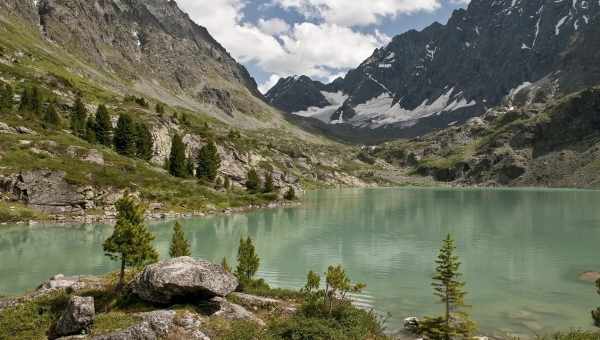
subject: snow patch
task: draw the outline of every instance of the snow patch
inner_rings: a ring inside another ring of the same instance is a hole
[[[330,105],[321,108],[317,107],[311,107],[303,111],[293,112],[292,114],[304,117],[309,117],[317,119],[322,121],[326,123],[330,123],[331,117],[342,105],[349,97],[341,91],[335,92],[331,92],[321,91],[322,94],[330,104]]]

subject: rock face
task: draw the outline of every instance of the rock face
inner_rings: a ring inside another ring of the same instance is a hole
[[[212,315],[216,316],[221,317],[228,320],[246,320],[255,322],[263,327],[265,325],[264,321],[263,321],[247,310],[243,307],[239,305],[229,302],[225,299],[221,297],[215,297],[210,300],[210,302],[217,306],[218,310]]]
[[[336,122],[333,127],[326,128],[316,123],[312,125],[332,134],[350,139],[357,135],[364,140],[374,141],[400,137],[414,137],[441,128],[465,122],[473,117],[482,115],[488,108],[502,104],[518,106],[544,101],[557,95],[566,94],[597,84],[600,80],[600,66],[593,61],[600,46],[600,4],[596,2],[572,0],[563,1],[545,0],[472,0],[466,10],[461,9],[454,12],[446,25],[435,23],[419,32],[413,30],[395,37],[389,45],[376,51],[356,69],[350,71],[342,81],[336,81],[335,87],[348,97],[329,118],[330,123]],[[304,98],[311,93],[316,94],[308,106],[323,107],[329,105],[320,99],[317,91],[306,91],[309,80],[298,78],[282,81],[267,95],[271,103],[291,113],[298,110],[298,106],[288,107],[284,104],[292,98]],[[326,85],[318,84],[309,88],[319,88]],[[365,130],[358,132],[348,126]]]
[[[198,329],[202,322],[199,317],[188,312],[183,312],[180,316],[176,311],[168,310],[160,310],[152,312],[144,313],[136,315],[142,320],[140,323],[123,330],[103,335],[93,337],[92,340],[125,340],[138,339],[142,340],[169,339],[211,340],[207,336],[200,331]]]
[[[44,282],[37,288],[36,292],[47,292],[59,290],[79,291],[85,289],[101,289],[105,288],[104,281],[96,277],[88,276],[75,276],[67,277],[62,274],[57,274],[48,280]]]
[[[137,278],[133,285],[133,291],[141,298],[152,303],[167,304],[174,303],[183,298],[190,299],[191,297],[210,298],[217,296],[226,296],[235,290],[239,283],[235,276],[223,270],[221,266],[202,260],[198,260],[188,257],[181,257],[163,261],[147,266]]]
[[[87,297],[71,296],[66,309],[61,316],[56,325],[55,332],[57,336],[64,336],[80,334],[84,331],[87,332],[90,328],[93,322],[95,315],[94,301],[93,297]]]

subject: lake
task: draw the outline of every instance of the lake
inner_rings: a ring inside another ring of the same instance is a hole
[[[261,260],[259,275],[276,287],[301,288],[309,270],[324,272],[329,264],[343,264],[352,279],[369,285],[364,293],[355,297],[357,303],[367,308],[373,305],[379,313],[391,312],[388,328],[397,328],[405,317],[442,313],[442,306],[436,303],[430,284],[436,255],[444,237],[450,232],[456,240],[468,293],[467,302],[473,306],[471,313],[486,333],[532,334],[574,328],[592,328],[590,310],[600,304],[593,284],[578,281],[580,272],[600,269],[600,191],[512,189],[501,190],[479,189],[437,189],[395,188],[391,189],[355,189],[310,192],[300,207],[258,211],[252,213],[187,220],[181,221],[192,244],[193,256],[219,261],[225,256],[233,264],[240,237],[250,235],[255,241]],[[34,288],[40,282],[57,273],[71,274],[100,274],[117,269],[118,265],[102,255],[102,241],[110,235],[112,228],[108,226],[20,226],[0,227],[0,294],[18,294]],[[167,255],[172,223],[152,224],[151,229],[157,237],[156,245],[163,257]]]

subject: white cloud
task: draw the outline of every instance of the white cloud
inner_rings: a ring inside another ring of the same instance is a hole
[[[290,27],[284,20],[278,18],[266,19],[267,20],[260,18],[258,24],[259,29],[266,34],[273,35],[277,35],[289,31]]]
[[[264,82],[260,84],[259,84],[258,88],[261,93],[266,94],[281,78],[280,76],[273,74]]]
[[[393,18],[400,14],[410,14],[422,11],[432,11],[438,9],[441,5],[441,0],[371,0],[367,1],[359,0],[355,1],[343,0],[272,0],[272,3],[286,9],[294,9],[307,18],[319,18],[330,24],[336,24],[346,26],[365,26],[375,24],[379,22],[381,18],[389,17]],[[459,0],[458,1],[464,2],[467,0]]]

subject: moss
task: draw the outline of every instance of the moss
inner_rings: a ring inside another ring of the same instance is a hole
[[[56,321],[66,306],[69,297],[63,293],[56,293],[51,295],[31,301],[13,308],[6,309],[0,312],[0,338],[9,340],[34,339],[43,339],[47,338],[46,333]]]

